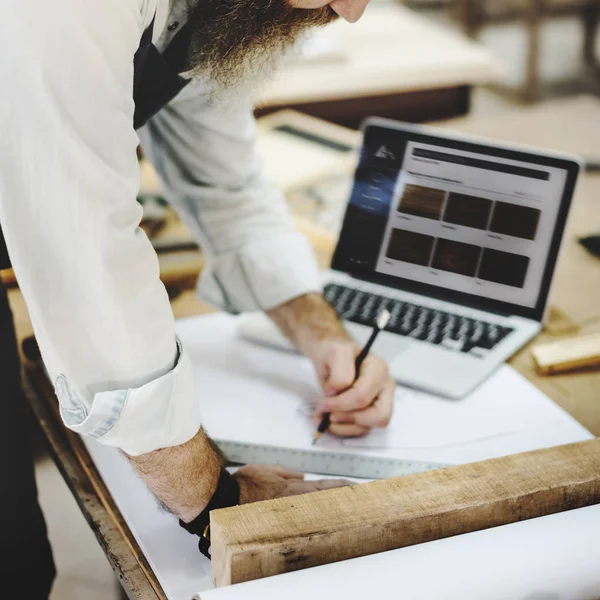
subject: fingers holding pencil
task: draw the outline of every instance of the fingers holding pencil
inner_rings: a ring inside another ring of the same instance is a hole
[[[332,434],[342,437],[356,437],[365,435],[373,428],[380,428],[387,427],[393,414],[395,384],[384,361],[375,355],[369,355],[363,363],[360,376],[351,388],[334,397],[327,397],[318,404],[314,422],[318,426],[325,414],[330,413],[330,424],[328,430]]]
[[[327,375],[325,387],[328,397],[320,403],[314,421],[318,426],[313,445],[327,431],[345,437],[365,435],[373,427],[386,427],[390,422],[393,409],[393,397],[395,385],[389,374],[388,366],[381,358],[368,354],[379,333],[386,328],[390,318],[390,313],[384,309],[378,317],[369,340],[354,360],[353,378],[354,384],[350,387],[344,386],[337,394],[332,382],[339,381],[348,381],[350,377],[350,365],[340,353],[332,358],[325,371]]]

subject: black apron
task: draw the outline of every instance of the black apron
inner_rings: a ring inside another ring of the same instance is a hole
[[[134,56],[134,69],[133,96],[135,104],[134,123],[135,130],[141,127],[153,116],[168,103],[190,82],[180,77],[179,73],[184,72],[188,66],[188,52],[191,36],[191,30],[186,24],[182,27],[162,54],[158,50],[152,42],[154,20],[143,33],[139,47]],[[10,262],[0,223],[0,270],[10,268]]]

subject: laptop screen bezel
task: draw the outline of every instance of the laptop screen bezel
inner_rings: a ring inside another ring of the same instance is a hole
[[[407,143],[411,141],[436,145],[452,149],[485,154],[496,157],[530,163],[540,167],[552,167],[566,170],[567,174],[540,288],[537,301],[534,307],[529,307],[470,294],[394,276],[378,273],[374,270],[369,272],[351,272],[341,266],[340,245],[336,245],[331,267],[335,271],[342,272],[359,279],[395,289],[423,295],[489,312],[506,315],[514,315],[542,322],[558,257],[566,226],[568,216],[582,164],[581,160],[577,157],[493,141],[474,138],[457,132],[453,134],[424,126],[407,124],[381,118],[369,118],[362,124],[363,139],[369,127],[382,127],[399,131],[399,135],[404,135]],[[342,228],[342,235],[346,220],[345,213]]]

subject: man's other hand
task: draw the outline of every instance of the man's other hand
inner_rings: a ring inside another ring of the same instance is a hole
[[[264,465],[247,465],[239,469],[234,475],[240,487],[240,504],[244,504],[296,495],[350,485],[348,481],[336,479],[330,480],[305,481],[302,473],[296,472],[279,465],[268,466]]]
[[[317,425],[325,413],[331,412],[330,432],[341,437],[356,437],[366,435],[371,429],[387,427],[392,417],[394,402],[395,381],[390,377],[388,366],[382,359],[370,353],[362,364],[358,378],[355,382],[355,360],[361,349],[349,336],[335,312],[320,294],[306,294],[267,312],[293,344],[313,362],[326,396],[318,404],[314,420]]]
[[[326,396],[318,403],[313,422],[317,427],[325,413],[331,413],[331,424],[328,431],[338,436],[347,437],[365,436],[372,428],[384,428],[388,426],[393,414],[395,382],[390,376],[387,364],[377,356],[369,354],[362,364],[359,376],[355,382],[355,359],[361,350],[352,340],[320,340],[313,348],[310,354]]]

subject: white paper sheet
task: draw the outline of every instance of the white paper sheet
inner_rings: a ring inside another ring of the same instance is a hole
[[[527,383],[507,365],[489,381],[462,401],[447,400],[422,392],[401,388],[396,393],[394,414],[388,429],[376,430],[366,437],[346,440],[343,445],[367,448],[443,448],[449,446],[464,445],[529,430],[532,434],[536,429],[545,428],[554,420],[554,415],[548,414],[548,420],[540,421],[535,406],[537,400],[546,405],[547,399],[536,388],[528,389]],[[509,387],[519,392],[515,394],[507,393]],[[504,385],[495,385],[500,380]],[[523,396],[528,400],[523,402]]]
[[[236,332],[237,318],[225,315],[211,315],[177,322],[177,332],[196,366],[199,399],[205,427],[211,435],[233,440],[309,448],[315,429],[306,414],[306,405],[315,402],[320,393],[310,363],[301,357],[254,345],[238,338]],[[394,433],[384,446],[364,448],[329,437],[322,438],[321,447],[356,453],[456,464],[587,439],[592,436],[580,425],[509,367],[504,367],[469,399],[460,402],[444,400],[417,393],[400,391],[393,431],[408,448],[399,447]],[[178,526],[176,519],[162,510],[119,452],[86,438],[85,442],[106,484],[170,600],[190,600],[193,594],[212,588],[210,565],[198,552],[196,539]],[[374,446],[381,444],[379,432],[367,439]],[[490,426],[496,419],[503,427]],[[403,415],[410,427],[403,425]]]
[[[319,442],[318,449],[457,464],[568,442],[575,437],[589,435],[586,430],[513,369],[505,365],[470,396],[460,401],[450,400],[398,387],[393,422],[387,431],[373,431],[366,439],[342,440],[326,435]],[[265,443],[301,449],[313,449],[314,425],[309,416],[321,394],[312,366],[306,358],[247,342],[236,335],[237,318],[219,315],[180,321],[177,326],[178,334],[197,368],[198,391],[201,403],[203,424],[210,435],[218,439],[261,444]]]
[[[374,555],[223,588],[199,594],[201,600],[301,600],[316,598],[341,598],[345,600],[386,599],[429,600],[598,600],[600,596],[600,505],[577,510]]]

